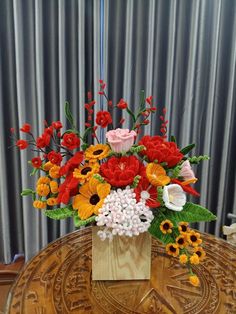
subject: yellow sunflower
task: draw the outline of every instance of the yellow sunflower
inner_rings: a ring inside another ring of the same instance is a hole
[[[176,239],[176,243],[178,244],[179,248],[183,249],[187,244],[186,240],[184,235],[179,235]]]
[[[190,231],[189,224],[186,222],[180,222],[178,228],[178,229],[181,234],[185,234]]]
[[[196,247],[202,243],[202,239],[200,239],[200,233],[198,233],[193,230],[192,230],[188,233],[187,234],[187,239],[189,243],[190,244],[194,247]]]
[[[173,255],[171,256],[177,257],[179,254],[179,248],[177,244],[173,243],[170,243],[166,245],[166,250],[168,255]]]
[[[163,221],[162,221],[160,225],[160,229],[163,234],[172,233],[173,224],[172,223],[170,220],[165,220]]]
[[[96,162],[94,163],[86,163],[78,168],[75,168],[73,173],[73,177],[80,180],[80,184],[81,182],[82,184],[86,181],[87,181],[95,174],[99,172],[99,168],[100,168],[99,164]]]
[[[201,247],[195,247],[193,251],[198,255],[200,261],[201,261],[205,258],[206,254],[203,248]]]
[[[98,160],[104,159],[105,158],[109,155],[110,151],[110,147],[108,145],[102,144],[99,144],[95,145],[90,145],[90,147],[85,150],[85,160],[89,160],[90,162],[94,162]]]
[[[111,188],[110,184],[106,183],[101,183],[97,180],[95,178],[91,178],[88,182],[81,186],[79,190],[79,194],[74,197],[72,205],[73,209],[77,209],[78,210],[78,214],[81,219],[84,220],[88,218],[93,215],[93,214],[98,215],[98,210],[102,207],[104,200],[106,197],[110,192],[110,188]]]
[[[146,174],[149,181],[153,186],[163,186],[167,185],[170,181],[170,177],[166,175],[166,171],[165,170],[161,165],[154,163],[149,163],[146,168]]]

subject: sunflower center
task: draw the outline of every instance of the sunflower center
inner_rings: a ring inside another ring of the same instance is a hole
[[[82,169],[81,172],[82,175],[85,175],[93,169],[90,167],[86,167]]]
[[[181,226],[183,232],[186,232],[187,231],[187,227],[184,225]]]
[[[170,251],[174,253],[176,252],[176,248],[172,246],[170,246]]]
[[[200,251],[196,251],[196,254],[199,256],[197,257],[201,257],[202,253]]]
[[[163,229],[166,230],[168,230],[170,227],[169,223],[164,223],[163,225]]]
[[[93,155],[99,155],[104,151],[101,149],[97,149],[99,150],[95,150],[93,153]]]
[[[184,244],[184,239],[182,238],[181,237],[178,241],[178,242],[180,245]]]
[[[90,202],[92,205],[96,205],[100,200],[99,196],[97,194],[93,194],[90,198]]]
[[[194,235],[193,234],[190,238],[192,242],[196,242],[197,241],[197,237]]]

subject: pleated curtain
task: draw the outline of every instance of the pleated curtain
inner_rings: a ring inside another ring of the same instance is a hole
[[[33,187],[36,178],[29,176],[30,168],[27,162],[34,156],[30,151],[19,152],[15,147],[8,148],[14,144],[10,136],[10,127],[15,128],[17,136],[25,137],[17,131],[26,122],[31,122],[34,134],[40,134],[44,127],[43,121],[61,120],[64,126],[68,126],[64,114],[64,103],[69,100],[79,131],[83,130],[86,116],[84,108],[87,92],[91,90],[96,101],[96,110],[106,109],[107,103],[98,95],[99,79],[104,79],[109,97],[115,104],[123,97],[133,110],[139,106],[140,90],[145,90],[146,96],[153,95],[154,103],[158,109],[157,114],[152,117],[152,125],[147,127],[145,132],[159,135],[160,123],[159,116],[163,108],[167,108],[168,136],[175,135],[179,147],[183,147],[190,143],[197,143],[192,154],[212,156],[210,161],[205,161],[195,169],[199,180],[195,187],[202,195],[195,202],[207,207],[218,216],[217,222],[195,225],[201,230],[220,236],[222,225],[230,223],[226,213],[236,213],[236,202],[235,183],[236,165],[235,161],[236,151],[236,91],[235,87],[236,47],[236,1],[232,0],[55,0],[0,0],[0,130],[1,134],[0,155],[1,178],[0,189],[0,259],[8,264],[16,253],[24,253],[27,259],[31,257],[50,241],[73,230],[73,224],[71,220],[56,222],[45,218],[40,211],[33,209],[31,198],[21,198],[20,193],[24,188]],[[128,117],[126,113],[114,112],[113,117],[116,126],[122,117],[126,119],[124,126],[129,127]],[[104,131],[99,136],[104,139]]]

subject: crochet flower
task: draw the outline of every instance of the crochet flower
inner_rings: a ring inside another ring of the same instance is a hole
[[[170,243],[166,245],[166,251],[168,255],[173,255],[171,256],[177,257],[179,254],[179,249],[177,244],[173,243]]]
[[[76,152],[74,156],[69,159],[64,166],[61,167],[59,172],[60,174],[60,176],[66,175],[71,171],[78,167],[83,160],[84,153],[79,151],[80,152]]]
[[[85,152],[85,159],[91,161],[89,162],[94,162],[98,160],[104,159],[105,158],[109,155],[110,149],[108,145],[100,144],[96,144],[98,145],[89,145],[91,146],[87,148]]]
[[[179,176],[184,177],[182,178],[186,181],[191,181],[191,183],[195,183],[197,180],[193,171],[190,163],[189,160],[185,160],[181,165],[181,167],[180,171]]]
[[[97,224],[99,226],[105,226],[105,229],[98,233],[102,240],[105,240],[107,237],[111,239],[112,235],[129,236],[129,237],[136,236],[148,230],[149,227],[153,218],[153,214],[151,210],[142,202],[137,202],[135,196],[134,190],[127,186],[124,190],[118,189],[116,190],[112,190],[110,194],[105,198],[103,206],[99,210],[99,214],[96,218]]]
[[[169,220],[165,219],[167,220],[162,221],[160,225],[160,229],[163,234],[172,233],[173,223]]]
[[[73,209],[77,209],[80,219],[84,220],[88,218],[93,215],[93,214],[98,215],[98,210],[102,207],[104,200],[106,197],[110,192],[110,188],[111,188],[110,184],[106,183],[101,183],[97,180],[93,178],[91,178],[88,182],[81,186],[79,190],[79,194],[74,197],[72,207],[73,205]]]
[[[53,151],[52,151],[48,153],[47,156],[48,160],[53,164],[60,165],[61,161],[62,161],[62,157],[60,153]]]
[[[19,149],[22,150],[26,149],[28,146],[28,142],[25,140],[21,139],[16,142],[16,147],[17,145]]]
[[[203,248],[201,247],[194,247],[193,252],[197,254],[199,258],[200,262],[201,261],[205,258],[206,254]]]
[[[109,182],[112,186],[117,187],[127,186],[133,182],[135,176],[138,175],[140,170],[141,170],[142,166],[141,162],[134,156],[130,156],[116,157],[112,156],[107,162],[103,163],[100,167],[100,172],[101,174],[107,182]]]
[[[191,275],[189,278],[190,283],[194,286],[199,286],[200,280],[199,282],[199,278],[195,275]]]
[[[202,243],[202,239],[200,239],[200,233],[196,232],[193,230],[192,230],[188,233],[187,234],[187,239],[190,244],[194,247],[196,247]]]
[[[188,181],[181,181],[177,179],[174,178],[172,179],[171,180],[172,183],[180,185],[185,192],[194,196],[200,196],[200,195],[194,188],[189,185]]]
[[[86,181],[87,181],[95,174],[99,172],[99,167],[100,167],[98,163],[85,163],[85,164],[79,167],[74,169],[73,173],[73,177],[79,180],[82,184]]]
[[[42,161],[40,157],[34,157],[33,159],[32,157],[31,163],[34,168],[40,168],[42,164]]]
[[[30,133],[31,129],[31,125],[27,123],[25,123],[22,127],[21,129],[20,127],[20,131],[24,132],[25,133]]]
[[[171,184],[167,186],[164,186],[163,191],[163,200],[165,204],[166,207],[174,211],[181,211],[186,202],[186,196],[183,190],[180,185],[175,184]]]
[[[179,222],[178,227],[178,229],[181,234],[185,234],[190,231],[189,225],[188,222]]]
[[[151,161],[157,160],[159,164],[160,163],[165,162],[167,163],[168,167],[172,167],[182,160],[183,156],[183,155],[180,151],[177,146],[175,142],[169,142],[165,141],[163,137],[159,136],[147,136],[149,135],[145,136],[140,140],[139,145],[143,145],[147,148],[141,152],[141,154],[147,156],[150,162]]]
[[[165,170],[161,165],[153,163],[149,163],[146,168],[146,174],[148,179],[152,185],[157,186],[163,186],[169,183],[170,181],[170,177],[167,176]]]
[[[74,133],[65,133],[63,137],[63,141],[62,141],[61,145],[64,146],[70,150],[72,150],[80,146],[80,140],[78,136]]]
[[[158,196],[156,187],[152,186],[148,180],[144,175],[140,180],[137,187],[134,190],[136,195],[136,199],[137,201],[144,200],[146,205],[147,206],[151,208],[156,208],[160,206],[160,202],[157,199]]]
[[[134,143],[134,140],[137,135],[138,134],[134,131],[129,131],[129,129],[123,129],[117,128],[117,129],[109,131],[106,133],[106,137],[113,151],[117,153],[126,152],[131,148]]]
[[[98,113],[97,111],[96,120],[96,124],[102,127],[102,128],[106,128],[108,125],[112,123],[112,118],[109,112],[107,111],[99,111]]]

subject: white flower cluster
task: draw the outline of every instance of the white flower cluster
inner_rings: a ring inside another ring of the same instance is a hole
[[[133,237],[131,236],[136,236],[148,230],[150,224],[154,217],[152,211],[145,204],[145,200],[142,200],[139,202],[136,201],[134,190],[127,186],[124,190],[120,189],[114,190],[105,198],[103,206],[99,210],[99,214],[96,218],[97,226],[106,226],[103,230],[97,231],[102,241],[103,240],[107,239],[112,240],[113,235],[126,236]]]

